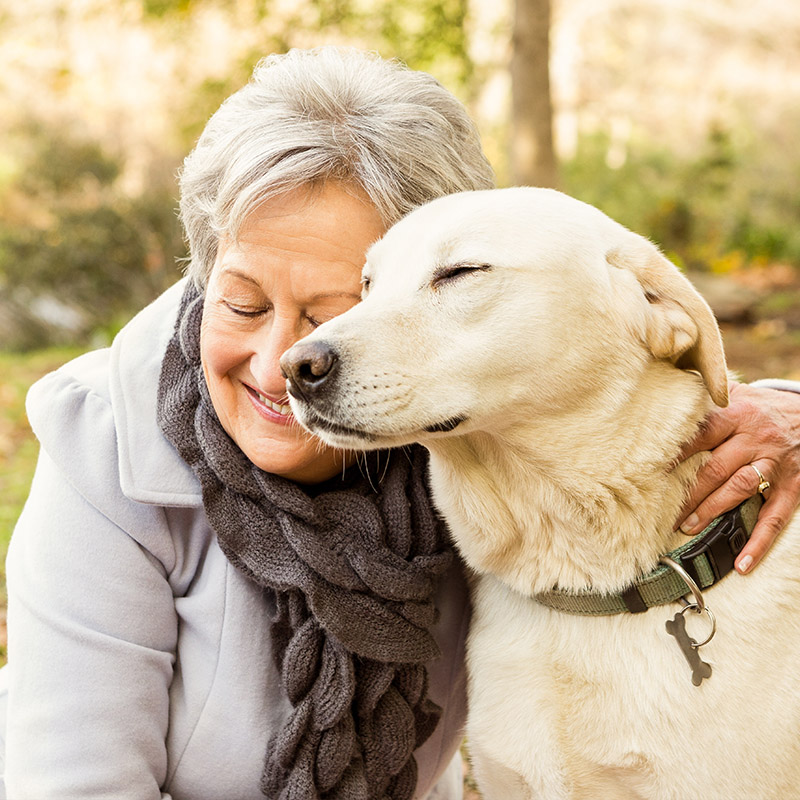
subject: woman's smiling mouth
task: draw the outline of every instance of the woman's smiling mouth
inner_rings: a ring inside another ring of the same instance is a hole
[[[288,404],[282,404],[263,394],[250,385],[242,383],[248,395],[256,410],[263,416],[271,421],[286,424],[294,420],[291,408]]]

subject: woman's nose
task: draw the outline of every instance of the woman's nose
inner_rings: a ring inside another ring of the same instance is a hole
[[[250,368],[254,378],[262,391],[276,395],[286,393],[285,379],[280,366],[281,356],[294,345],[300,337],[293,325],[274,323],[267,332],[262,331],[254,343]]]

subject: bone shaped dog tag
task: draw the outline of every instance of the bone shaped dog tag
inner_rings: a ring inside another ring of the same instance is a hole
[[[677,612],[673,619],[666,622],[666,631],[675,638],[689,665],[692,669],[692,682],[695,686],[699,686],[704,678],[710,677],[712,671],[711,666],[700,658],[698,647],[696,643],[686,631],[684,613],[686,609]]]

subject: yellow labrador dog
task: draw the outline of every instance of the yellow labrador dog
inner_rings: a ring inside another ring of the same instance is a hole
[[[551,190],[518,188],[449,196],[426,205],[397,224],[368,252],[362,303],[292,347],[282,358],[296,418],[330,444],[344,448],[386,448],[420,441],[430,450],[432,492],[465,560],[477,576],[469,651],[470,685],[468,735],[478,781],[487,800],[644,798],[684,800],[691,797],[750,800],[800,797],[800,535],[785,531],[759,568],[745,579],[729,571],[757,516],[757,497],[691,542],[672,528],[703,455],[675,466],[676,455],[714,404],[727,404],[727,376],[719,330],[705,301],[653,245],[589,206]]]

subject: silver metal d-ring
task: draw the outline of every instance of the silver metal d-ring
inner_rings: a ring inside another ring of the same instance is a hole
[[[716,633],[716,621],[715,617],[709,608],[699,609],[696,604],[690,603],[680,610],[680,614],[682,615],[690,609],[698,609],[697,613],[700,614],[705,613],[711,623],[711,633],[701,642],[696,642],[692,639],[690,639],[691,644],[694,649],[698,649],[703,646],[709,643]]]
[[[684,581],[691,592],[695,600],[694,604],[698,609],[698,613],[702,613],[706,608],[703,596],[699,587],[680,563],[665,555],[660,557],[660,563],[667,565],[675,571]]]

